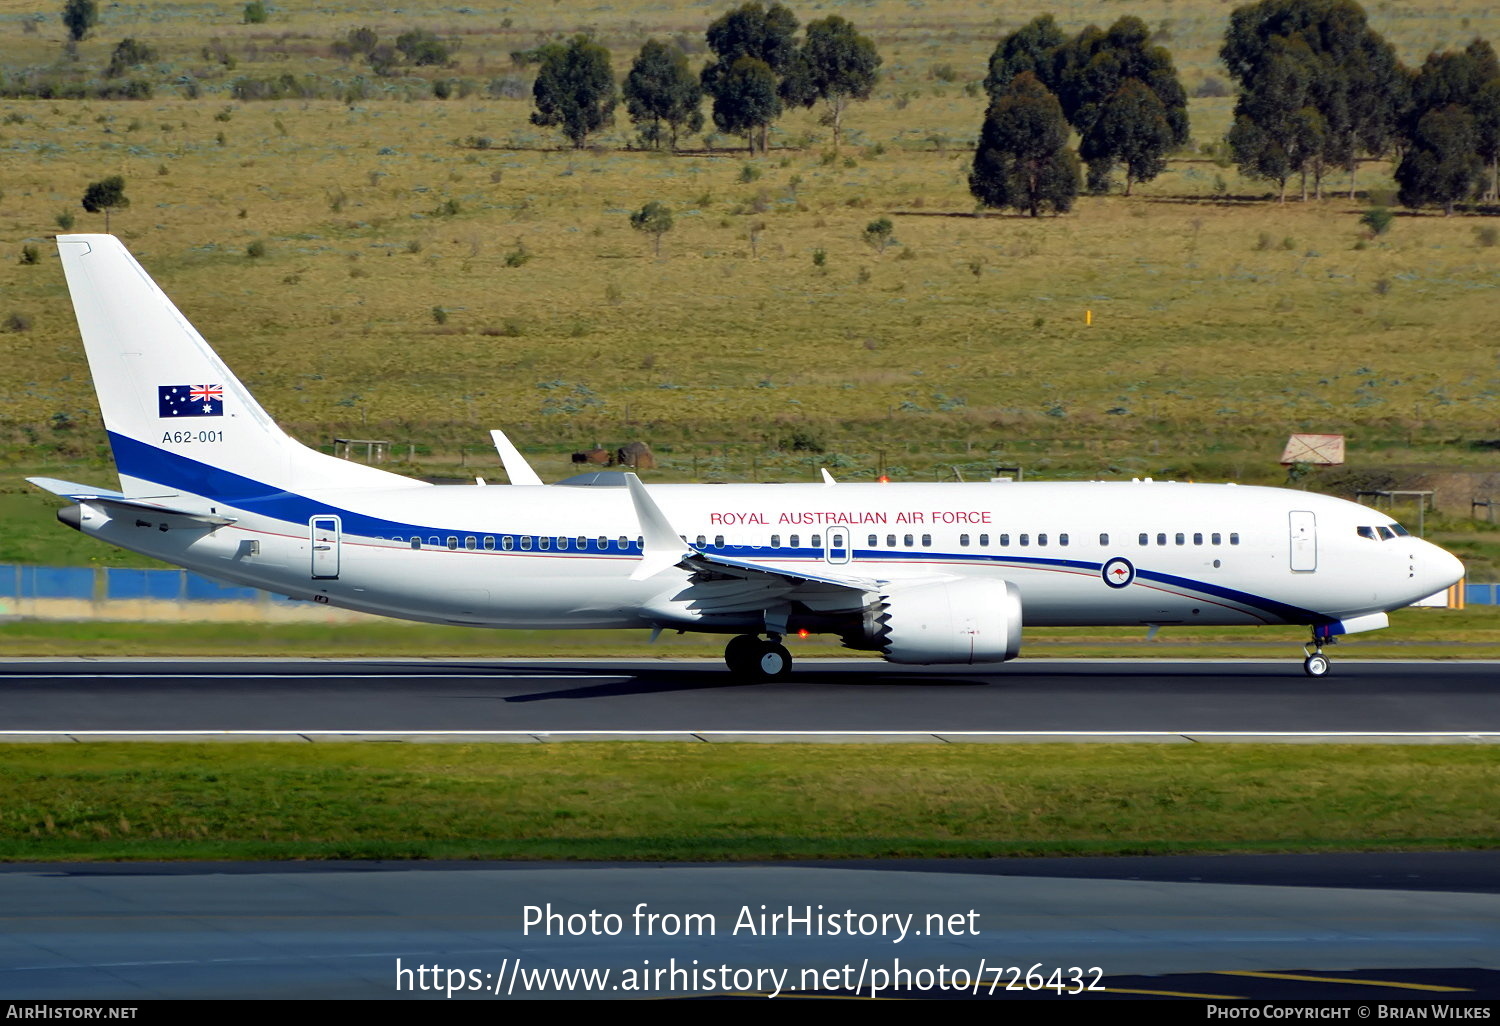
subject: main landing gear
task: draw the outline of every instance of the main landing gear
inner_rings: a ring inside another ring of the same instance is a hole
[[[738,677],[753,680],[774,680],[783,678],[791,672],[792,658],[788,650],[781,643],[781,634],[770,634],[765,640],[755,635],[741,635],[734,638],[727,644],[725,651],[725,661],[731,673]]]
[[[1324,627],[1314,626],[1311,641],[1304,645],[1305,659],[1303,665],[1304,671],[1308,676],[1316,678],[1325,676],[1331,668],[1330,660],[1323,653],[1323,646],[1335,644],[1338,638]]]

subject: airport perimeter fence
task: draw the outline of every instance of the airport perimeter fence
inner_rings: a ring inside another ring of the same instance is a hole
[[[363,614],[353,613],[248,587],[225,584],[188,570],[91,567],[58,567],[0,563],[0,619],[159,621],[210,620],[266,622],[340,622],[365,618]],[[1459,609],[1466,605],[1500,605],[1500,583],[1463,583],[1440,604]]]
[[[226,584],[188,570],[97,567],[58,567],[0,563],[0,619],[159,621],[201,620],[299,622],[336,622],[363,616],[253,588]]]

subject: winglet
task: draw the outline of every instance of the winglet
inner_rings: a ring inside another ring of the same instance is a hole
[[[824,485],[833,485],[837,483],[827,468],[820,468]]]
[[[492,430],[490,434],[512,485],[540,486],[544,483],[504,433],[499,430]]]
[[[693,551],[682,539],[650,496],[646,488],[636,474],[627,472],[624,476],[639,524],[644,543],[641,562],[631,576],[630,580],[645,580],[677,565]]]

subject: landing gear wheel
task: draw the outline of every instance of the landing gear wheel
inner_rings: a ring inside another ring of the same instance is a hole
[[[733,675],[750,677],[759,675],[759,662],[761,650],[765,642],[755,635],[742,635],[734,638],[726,645],[724,658],[727,666]]]
[[[1307,675],[1315,678],[1325,676],[1330,670],[1330,661],[1320,653],[1315,653],[1308,656],[1304,662],[1304,670]]]
[[[792,658],[788,650],[778,642],[768,641],[762,643],[758,664],[758,674],[762,679],[771,680],[783,678],[790,673],[792,666]]]
[[[754,635],[742,635],[734,638],[725,647],[725,662],[732,674],[740,678],[763,681],[783,678],[791,671],[792,658],[788,650],[777,640],[763,639]]]

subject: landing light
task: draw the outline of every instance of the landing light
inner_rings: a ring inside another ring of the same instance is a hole
[[[806,629],[800,629],[797,633],[799,638],[803,638],[804,639],[810,636],[810,631]]]

